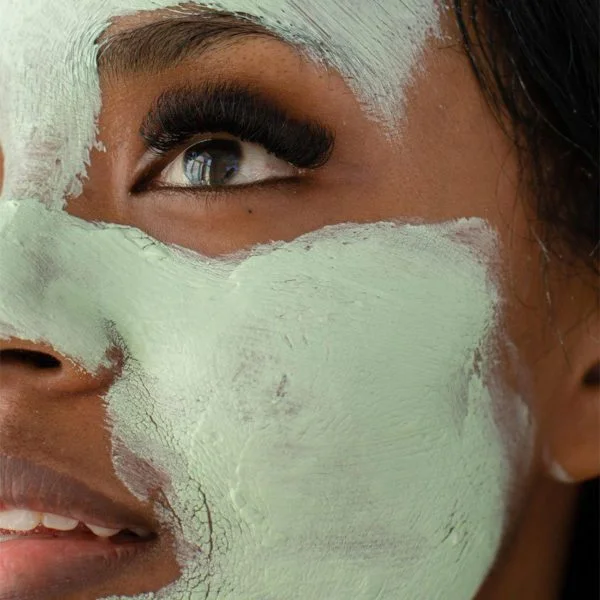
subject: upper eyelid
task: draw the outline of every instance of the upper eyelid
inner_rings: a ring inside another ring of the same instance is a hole
[[[161,155],[180,145],[199,133],[213,133],[217,130],[226,132],[243,140],[273,146],[268,150],[287,160],[289,155],[293,156],[300,167],[315,168],[327,162],[333,150],[335,135],[332,129],[315,120],[294,118],[267,97],[239,84],[218,82],[201,86],[185,86],[167,90],[156,99],[140,128],[140,133],[146,146]]]

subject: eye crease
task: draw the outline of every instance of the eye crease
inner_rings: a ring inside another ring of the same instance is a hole
[[[328,161],[334,146],[334,133],[317,121],[294,118],[268,98],[239,85],[219,83],[196,87],[184,87],[164,92],[155,102],[139,130],[147,150],[156,157],[166,157],[181,147],[182,151],[171,163],[161,165],[163,169],[151,168],[137,187],[138,191],[151,187],[168,188],[212,187],[259,184],[267,180],[286,179],[296,176],[301,169],[317,169]],[[185,148],[193,139],[204,134],[204,138]]]

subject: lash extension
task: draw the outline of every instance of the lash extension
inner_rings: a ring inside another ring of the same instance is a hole
[[[242,141],[260,144],[273,155],[299,168],[315,169],[326,163],[334,147],[334,133],[318,122],[292,118],[282,109],[269,99],[251,90],[247,87],[229,83],[212,83],[200,87],[188,86],[168,90],[158,97],[140,128],[140,133],[147,147],[156,154],[163,155],[182,145],[198,134],[223,132],[237,137]]]

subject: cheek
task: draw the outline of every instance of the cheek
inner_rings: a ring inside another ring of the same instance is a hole
[[[497,299],[486,270],[476,258],[477,251],[453,242],[457,232],[432,226],[410,227],[376,225],[332,227],[270,249],[262,248],[243,261],[225,268],[215,261],[189,272],[169,275],[178,285],[164,286],[160,299],[134,311],[144,327],[132,323],[130,345],[140,369],[112,390],[109,401],[120,436],[142,457],[154,452],[174,480],[171,504],[186,527],[186,539],[200,545],[206,540],[206,506],[199,508],[197,490],[201,488],[214,522],[228,540],[227,552],[213,559],[237,565],[261,589],[273,589],[261,564],[280,574],[281,590],[298,584],[295,573],[286,571],[286,553],[293,550],[300,563],[313,565],[322,592],[324,581],[346,582],[348,594],[358,582],[353,565],[358,561],[406,584],[409,595],[427,585],[427,574],[441,572],[451,562],[459,562],[466,573],[459,591],[472,594],[492,562],[502,534],[511,466],[495,418],[494,393],[502,394],[502,383],[494,380],[490,367],[496,335]],[[147,394],[132,393],[138,379],[147,382]],[[342,593],[333,582],[329,594]],[[482,227],[481,238],[491,234]]]
[[[508,484],[513,469],[495,418],[495,403],[511,399],[492,370],[494,345],[500,341],[497,329],[498,297],[486,265],[495,253],[494,235],[479,219],[441,225],[402,226],[389,223],[331,226],[289,242],[259,247],[243,259],[211,259],[163,245],[132,228],[94,225],[25,201],[1,207],[0,273],[24,301],[0,298],[0,323],[19,323],[19,336],[49,340],[56,349],[95,371],[110,344],[118,343],[128,359],[106,398],[115,448],[123,447],[171,477],[164,490],[171,511],[158,516],[178,533],[178,555],[186,571],[182,582],[205,581],[206,568],[217,569],[231,589],[251,589],[256,597],[285,597],[295,588],[304,597],[354,597],[358,588],[366,599],[387,585],[407,597],[472,597],[494,559],[503,532]],[[150,484],[117,452],[113,453],[116,473],[139,499],[148,499]],[[44,264],[54,275],[34,294],[26,294],[27,282],[40,282],[35,265]],[[23,239],[29,250],[25,263],[22,256]],[[47,232],[55,232],[50,252]]]

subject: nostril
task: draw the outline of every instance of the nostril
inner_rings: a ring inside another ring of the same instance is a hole
[[[0,366],[18,363],[39,368],[48,369],[58,369],[61,365],[60,361],[54,357],[46,353],[38,351],[21,349],[5,349],[0,352]]]
[[[600,361],[598,363],[592,366],[585,374],[583,378],[583,382],[584,386],[589,387],[595,387],[600,385]]]

